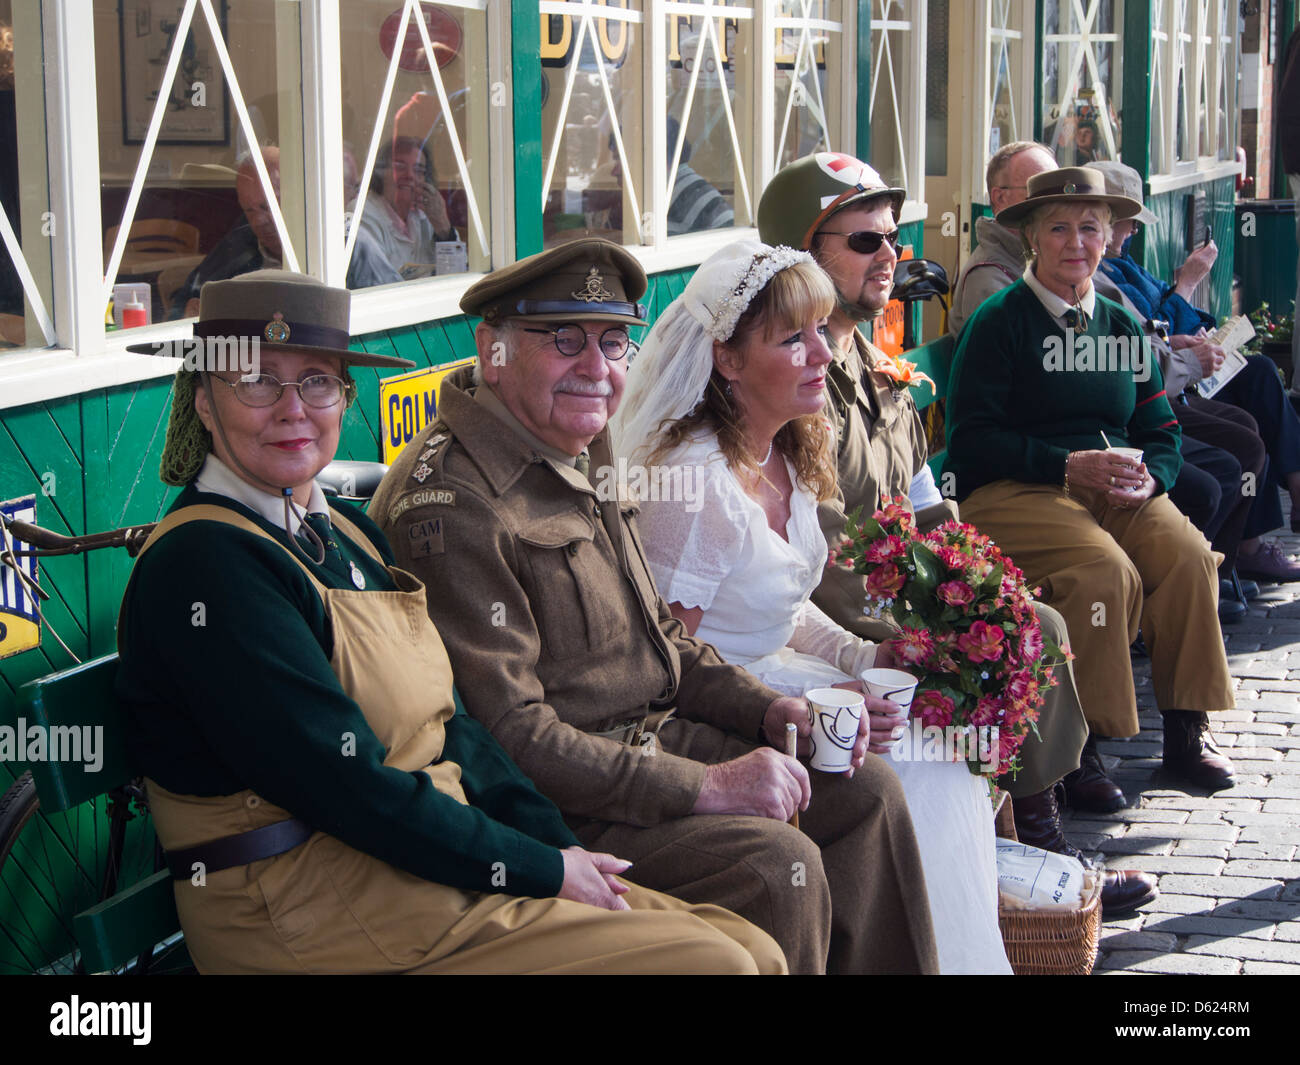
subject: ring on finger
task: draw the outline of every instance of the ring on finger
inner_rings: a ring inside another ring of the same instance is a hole
[[[1110,475],[1108,479],[1109,486],[1114,486],[1115,482],[1115,478],[1114,475]]]

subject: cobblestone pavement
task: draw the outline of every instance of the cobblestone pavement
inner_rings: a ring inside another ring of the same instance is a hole
[[[1135,868],[1159,875],[1159,897],[1129,918],[1104,922],[1097,973],[1232,974],[1300,974],[1300,583],[1263,585],[1245,620],[1224,627],[1230,669],[1237,686],[1236,709],[1211,715],[1211,726],[1222,750],[1233,760],[1237,783],[1232,789],[1209,795],[1165,788],[1160,778],[1162,720],[1155,706],[1147,659],[1133,659],[1140,714],[1140,734],[1127,740],[1102,741],[1098,747],[1113,777],[1130,798],[1131,808],[1109,815],[1066,811],[1062,824],[1074,844],[1097,855],[1111,868]],[[1290,553],[1300,553],[1300,536],[1274,534]]]

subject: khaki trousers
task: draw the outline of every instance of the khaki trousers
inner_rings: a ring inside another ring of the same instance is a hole
[[[980,488],[961,504],[963,517],[991,536],[1066,620],[1076,657],[1075,669],[1085,715],[1093,731],[1106,736],[1130,736],[1138,733],[1137,706],[1128,650],[1140,626],[1151,658],[1153,682],[1158,708],[1216,712],[1235,704],[1217,612],[1219,558],[1184,515],[1163,494],[1130,511],[1111,507],[1103,493],[1076,489],[1067,497],[1060,487],[1002,480]]]
[[[921,861],[901,784],[886,763],[872,754],[852,778],[813,771],[810,809],[800,813],[800,829],[764,817],[699,815],[647,827],[594,821],[576,830],[587,848],[609,852],[634,862],[628,874],[639,883],[690,902],[710,902],[734,912],[772,935],[784,950],[792,973],[938,973],[938,962]],[[740,757],[755,746],[710,726],[673,720],[659,733],[664,749],[710,764]]]

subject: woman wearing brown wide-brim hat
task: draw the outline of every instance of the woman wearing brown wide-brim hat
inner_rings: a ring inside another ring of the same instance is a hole
[[[137,560],[121,609],[119,688],[132,756],[146,779],[152,813],[175,880],[176,903],[191,955],[200,972],[538,972],[783,971],[785,962],[772,939],[721,908],[689,906],[616,879],[627,863],[581,849],[552,804],[535,791],[482,727],[459,711],[446,651],[426,612],[424,586],[396,566],[383,535],[360,510],[326,500],[313,478],[335,455],[343,412],[353,393],[348,366],[405,365],[403,360],[348,351],[349,294],[300,275],[262,271],[204,286],[196,336],[215,343],[186,346],[191,364],[179,373],[163,461],[164,480],[185,486]],[[249,353],[256,339],[256,366],[217,365],[230,351]],[[430,550],[442,537],[436,518],[419,527]]]
[[[1018,224],[1032,260],[1019,281],[988,299],[968,321],[957,344],[950,386],[948,455],[944,469],[966,518],[995,539],[1068,620],[1082,705],[1094,734],[1121,737],[1138,733],[1137,706],[1128,650],[1140,627],[1151,658],[1152,682],[1165,725],[1164,768],[1170,782],[1213,791],[1233,785],[1232,765],[1214,747],[1206,714],[1235,705],[1217,614],[1217,555],[1166,496],[1181,466],[1180,433],[1156,363],[1139,325],[1120,306],[1096,295],[1091,282],[1108,242],[1113,220],[1137,216],[1143,204],[1125,196],[1107,195],[1103,174],[1081,166],[1048,171],[1030,178],[1027,199],[999,213],[999,224]],[[1084,758],[1097,758],[1091,742]]]

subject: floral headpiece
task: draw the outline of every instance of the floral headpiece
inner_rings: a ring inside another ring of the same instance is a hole
[[[770,247],[753,242],[740,242],[735,246],[746,254],[747,260],[736,260],[736,266],[743,266],[735,283],[719,296],[712,298],[706,297],[697,304],[688,304],[692,314],[710,336],[721,343],[729,340],[734,333],[738,322],[754,298],[776,274],[797,263],[814,261],[810,253],[785,246]]]

